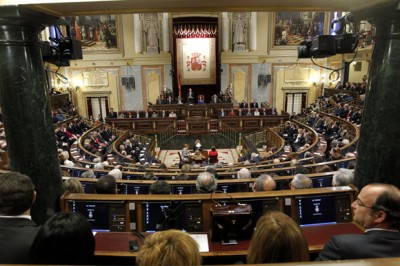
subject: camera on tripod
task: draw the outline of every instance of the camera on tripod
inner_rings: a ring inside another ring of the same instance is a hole
[[[358,34],[349,33],[345,33],[345,28],[346,24],[353,22],[353,16],[350,14],[348,14],[343,17],[332,21],[331,26],[332,30],[336,25],[338,29],[334,31],[335,35],[318,35],[314,37],[309,41],[305,41],[300,44],[302,45],[298,47],[298,58],[323,58],[331,56],[338,54],[347,53],[354,53],[357,47],[358,43]]]

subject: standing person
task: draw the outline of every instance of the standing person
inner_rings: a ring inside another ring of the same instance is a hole
[[[28,176],[15,172],[11,172],[0,175],[0,255],[0,264],[25,264],[29,263],[29,255],[31,246],[39,230],[39,228],[34,221],[32,221],[30,214],[30,209],[36,198],[36,194],[32,180]]]
[[[117,118],[117,114],[118,113],[114,112],[113,108],[110,108],[110,110],[108,116],[110,118]]]
[[[351,205],[353,212],[353,221],[365,229],[364,234],[353,234],[333,236],[324,247],[317,260],[337,260],[358,259],[375,258],[400,257],[400,235],[399,231],[400,227],[400,191],[396,186],[385,184],[369,184],[362,189],[357,198]]]
[[[193,93],[192,88],[189,88],[187,96],[187,101],[189,104],[193,104],[194,102],[194,91]]]

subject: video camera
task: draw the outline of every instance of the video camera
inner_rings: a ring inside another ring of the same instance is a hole
[[[55,26],[56,32],[55,37],[48,37],[51,42],[47,41],[42,42],[42,55],[43,61],[51,63],[58,66],[69,66],[69,60],[83,59],[81,42],[73,39],[69,36],[65,37],[60,34],[60,30]],[[69,34],[69,30],[67,26],[67,31]]]
[[[343,17],[332,21],[331,28],[333,29],[336,24],[338,24],[338,29],[333,32],[337,35],[320,35],[313,37],[311,41],[306,41],[301,43],[301,46],[298,47],[298,58],[323,58],[343,53],[353,53],[357,47],[358,43],[358,34],[348,33],[344,32],[346,24],[353,22],[353,16],[350,14],[348,14]]]

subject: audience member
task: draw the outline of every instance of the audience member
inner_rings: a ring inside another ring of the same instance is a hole
[[[198,245],[194,239],[188,234],[184,232],[176,230],[167,230],[154,233],[149,237],[147,237],[137,256],[137,262],[138,266],[157,265],[196,266],[201,264],[201,257]]]
[[[353,171],[344,168],[340,168],[339,170],[334,173],[332,181],[332,186],[336,187],[337,186],[346,186],[350,184],[353,184],[354,180],[354,175]]]
[[[192,160],[196,162],[197,163],[202,163],[205,159],[204,154],[203,156],[200,150],[196,150],[193,156],[192,155]]]
[[[247,264],[277,263],[284,262],[295,262],[308,261],[309,259],[308,246],[307,241],[301,229],[290,217],[283,213],[275,211],[271,211],[261,217],[258,221],[249,246],[247,257]]]
[[[196,180],[196,188],[198,193],[214,193],[217,187],[217,181],[213,174],[212,174],[208,172],[203,172],[199,174]]]
[[[258,177],[257,178],[253,185],[253,191],[257,192],[262,191],[271,191],[276,189],[276,183],[274,179],[269,175],[265,174],[263,174]]]
[[[108,175],[110,175],[114,177],[116,179],[117,179],[121,180],[122,178],[122,172],[121,170],[122,166],[120,165],[115,166],[112,170],[108,172]]]
[[[39,228],[34,221],[31,220],[30,209],[36,198],[36,192],[32,181],[28,176],[15,172],[11,172],[0,175],[0,255],[0,264],[25,264],[29,263],[29,255],[31,246],[39,230]]]
[[[55,264],[71,265],[78,264],[80,265],[91,264],[93,260],[95,247],[95,240],[91,230],[91,226],[87,221],[85,217],[79,213],[74,212],[72,213],[57,213],[50,217],[41,228],[36,237],[32,245],[31,252],[31,257],[32,263],[39,264]]]
[[[171,187],[169,183],[163,180],[158,180],[151,184],[150,189],[150,194],[171,194]]]
[[[290,184],[291,185],[291,189],[304,189],[313,188],[313,184],[311,179],[307,176],[303,174],[298,174],[294,175],[293,179]]]
[[[240,179],[246,179],[251,178],[251,174],[250,170],[249,170],[246,168],[241,168],[237,173],[237,178]]]
[[[64,192],[65,194],[70,193],[83,193],[83,187],[81,183],[78,179],[74,178],[69,178],[63,182]]]
[[[218,151],[217,151],[215,146],[212,146],[210,151],[208,152],[209,162],[210,163],[217,163],[218,161]]]
[[[384,184],[369,184],[361,190],[356,200],[352,203],[353,217],[353,221],[365,229],[364,234],[337,235],[332,237],[324,247],[317,260],[336,260],[359,259],[373,258],[400,257],[400,235],[399,231],[400,227],[400,192],[398,188],[392,185]]]
[[[181,152],[181,159],[182,163],[189,163],[190,159],[190,155],[189,146],[188,144],[184,144],[184,146]]]
[[[115,178],[113,177],[115,176],[108,175],[104,175],[98,179],[96,183],[95,190],[97,194],[117,194],[117,183]]]

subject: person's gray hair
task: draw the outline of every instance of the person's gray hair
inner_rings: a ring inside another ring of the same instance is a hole
[[[353,171],[344,168],[340,168],[339,170],[334,173],[332,181],[332,186],[346,186],[353,183],[354,181],[354,175]]]
[[[303,174],[296,174],[291,182],[291,187],[295,188],[296,189],[302,189],[313,188],[313,184],[311,179],[307,176]]]
[[[269,175],[265,174],[263,174],[258,177],[257,178],[255,182],[255,191],[264,191],[275,190],[276,188],[276,183],[274,179]],[[271,189],[265,190],[265,184],[268,182],[271,187]]]
[[[246,168],[241,168],[237,173],[237,177],[238,179],[242,179],[251,178],[251,174],[250,170],[249,170]]]
[[[203,172],[199,174],[196,180],[196,188],[199,193],[214,193],[217,188],[217,180],[214,176],[214,175],[208,172]]]

